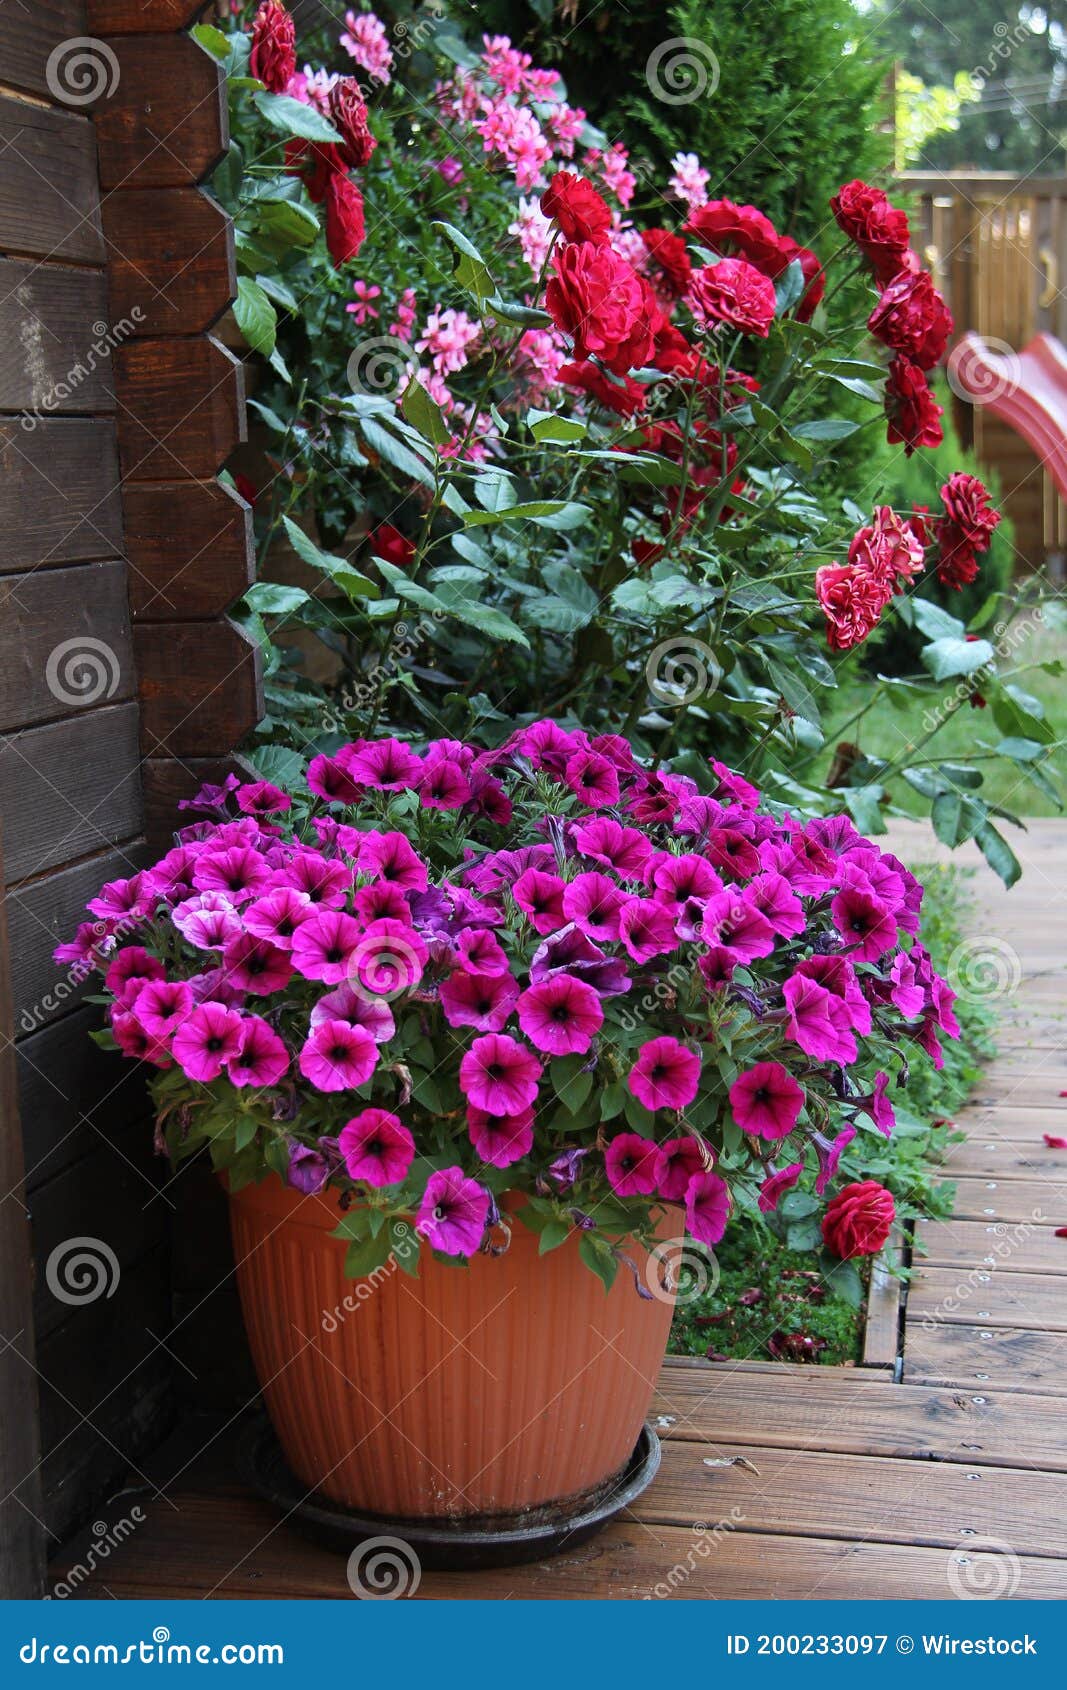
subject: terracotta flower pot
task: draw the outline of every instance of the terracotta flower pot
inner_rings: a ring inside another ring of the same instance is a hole
[[[443,1265],[423,1249],[416,1280],[391,1263],[366,1280],[343,1277],[344,1244],[328,1236],[339,1220],[336,1198],[302,1196],[273,1176],[231,1196],[230,1208],[240,1294],[254,1362],[275,1430],[292,1472],[304,1483],[353,1511],[412,1519],[507,1515],[592,1494],[625,1467],[637,1441],[667,1344],[673,1303],[661,1292],[650,1301],[638,1298],[630,1273],[622,1269],[610,1294],[580,1260],[576,1238],[542,1257],[535,1234],[515,1222],[509,1250],[500,1257],[475,1256],[468,1267]],[[674,1237],[681,1229],[667,1219],[661,1236]],[[635,1252],[639,1273],[647,1258]]]

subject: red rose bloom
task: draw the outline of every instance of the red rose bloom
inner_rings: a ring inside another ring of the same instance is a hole
[[[954,523],[977,551],[986,551],[991,536],[1001,519],[1001,514],[991,507],[989,492],[978,477],[962,472],[955,472],[941,488],[940,495],[948,519]]]
[[[356,257],[365,237],[365,227],[362,196],[354,183],[345,173],[335,173],[329,180],[326,192],[326,237],[328,249],[335,268],[339,268]]]
[[[912,272],[906,270],[899,273],[883,291],[877,305],[868,319],[868,327],[873,335],[895,352],[903,353],[923,370],[930,369],[943,358],[954,321],[927,271]]]
[[[725,198],[707,204],[694,210],[686,227],[701,241],[719,255],[739,255],[771,277],[780,274],[788,262],[781,250],[780,239],[771,221],[753,205],[739,206]]]
[[[888,283],[903,267],[910,243],[908,219],[904,211],[892,206],[882,190],[855,179],[843,186],[830,202],[831,210],[841,230],[854,241],[873,267],[880,284]]]
[[[824,566],[816,571],[815,582],[816,597],[826,617],[826,637],[831,650],[846,651],[863,642],[873,630],[892,593],[874,576],[861,569],[846,566]]]
[[[296,69],[295,27],[292,18],[279,0],[263,0],[254,18],[249,66],[250,74],[259,79],[271,93],[284,93]]]
[[[640,567],[650,566],[664,555],[665,546],[643,538],[637,537],[631,541],[631,554],[635,562]]]
[[[345,150],[340,144],[310,142],[300,139],[292,139],[285,144],[285,165],[290,174],[302,176],[310,197],[318,205],[325,200],[331,179],[346,169]]]
[[[772,281],[746,260],[727,258],[714,265],[708,265],[695,272],[687,297],[695,318],[707,330],[724,321],[744,332],[766,338],[776,310],[775,290]]]
[[[882,1248],[889,1236],[896,1215],[893,1195],[875,1180],[867,1180],[846,1186],[830,1200],[822,1221],[822,1235],[827,1248],[842,1259],[850,1259],[860,1255],[875,1255]]]
[[[805,284],[804,290],[794,309],[797,320],[804,322],[810,321],[825,292],[826,280],[825,273],[816,254],[809,249],[800,246],[788,235],[779,238],[779,250],[784,260],[783,268],[793,261],[799,261]]]
[[[603,245],[607,242],[611,221],[611,210],[598,192],[586,179],[565,170],[555,174],[541,198],[541,209],[545,216],[557,222],[565,240]]]
[[[906,356],[898,354],[890,363],[885,393],[885,400],[888,423],[887,434],[888,444],[903,443],[906,457],[912,455],[916,448],[937,446],[942,442],[943,432],[940,420],[944,410],[934,399],[924,372]]]
[[[631,266],[609,247],[589,242],[569,242],[554,254],[555,274],[548,284],[544,304],[559,328],[571,336],[577,361],[596,356],[612,373],[624,375],[632,368],[644,365],[652,346],[652,322],[655,306],[647,283],[643,283]]]
[[[978,558],[974,547],[964,534],[952,523],[943,519],[936,525],[939,550],[937,562],[937,576],[941,584],[954,590],[961,590],[975,579],[979,571]]]
[[[653,263],[660,271],[662,281],[667,291],[676,297],[681,297],[687,291],[692,274],[692,263],[683,237],[662,228],[655,228],[642,231],[642,240]]]
[[[415,555],[416,549],[414,543],[391,524],[387,522],[381,524],[369,533],[369,542],[372,555],[400,568],[408,568]]]
[[[570,362],[560,367],[558,380],[568,387],[583,391],[620,416],[630,417],[644,410],[647,402],[647,389],[625,376],[615,382],[595,364],[587,360],[580,362]]]
[[[329,115],[334,126],[343,137],[342,152],[345,164],[355,168],[362,168],[368,163],[377,144],[369,129],[367,108],[355,77],[339,77],[329,94]]]
[[[873,579],[890,595],[901,590],[923,567],[924,551],[910,523],[900,517],[888,505],[875,508],[873,523],[858,531],[851,542],[848,555],[849,563]]]

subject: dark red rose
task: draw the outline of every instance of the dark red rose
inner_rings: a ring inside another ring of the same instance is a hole
[[[888,1238],[895,1218],[895,1206],[892,1194],[876,1181],[868,1180],[846,1186],[830,1200],[822,1221],[822,1235],[829,1250],[846,1261],[857,1256],[877,1254]]]
[[[888,422],[887,439],[890,444],[903,443],[906,456],[910,456],[917,448],[938,446],[943,440],[943,432],[940,420],[944,410],[935,401],[924,372],[904,354],[898,354],[890,363],[885,393],[885,402]]]
[[[789,261],[782,252],[779,236],[770,220],[753,205],[739,206],[725,198],[707,204],[694,210],[686,227],[717,254],[739,256],[772,277],[781,273]]]
[[[363,168],[369,161],[377,144],[369,129],[367,109],[356,77],[339,77],[329,94],[329,118],[343,137],[342,151],[345,164],[355,168]]]
[[[664,555],[665,547],[655,542],[640,538],[634,538],[631,542],[631,553],[635,562],[641,567],[650,566]]]
[[[947,517],[962,533],[976,550],[985,551],[988,547],[991,535],[1001,519],[1001,514],[991,507],[989,491],[977,476],[956,471],[941,488],[940,495]]]
[[[815,572],[815,595],[825,615],[827,643],[832,650],[846,651],[862,643],[872,632],[893,590],[864,570],[843,566],[823,566]]]
[[[326,242],[335,268],[339,268],[356,257],[365,237],[365,226],[362,194],[345,173],[335,173],[330,177],[326,192]]]
[[[414,543],[390,523],[384,522],[369,533],[369,544],[372,555],[400,568],[407,568],[414,558],[416,550]]]
[[[258,495],[258,489],[248,476],[242,473],[236,473],[234,477],[234,486],[236,491],[243,500],[253,508],[255,508]]]
[[[930,369],[943,358],[954,320],[927,271],[902,271],[887,285],[868,320],[868,327],[873,335],[895,352],[903,353],[923,370]]]
[[[587,393],[620,416],[630,417],[646,409],[647,390],[626,376],[614,381],[595,364],[587,360],[580,362],[569,362],[559,369],[559,379],[564,385]]]
[[[799,261],[805,284],[804,292],[793,310],[798,321],[809,322],[825,292],[826,280],[825,273],[816,254],[809,249],[800,246],[788,235],[779,238],[779,249],[785,260],[786,265],[794,260]]]
[[[726,258],[713,265],[706,265],[694,273],[687,298],[696,319],[706,330],[724,322],[746,333],[766,338],[776,310],[775,290],[772,281],[753,265],[743,259]]]
[[[920,545],[925,549],[931,545],[933,537],[932,528],[929,516],[929,507],[925,506],[913,505],[911,515],[905,519]]]
[[[649,287],[611,247],[590,242],[569,242],[556,252],[553,260],[555,272],[546,289],[545,306],[558,326],[572,338],[576,360],[582,361],[595,355],[612,373],[621,375],[644,364],[652,347],[652,323],[656,307]]]
[[[345,172],[346,166],[344,150],[340,144],[311,142],[301,139],[290,139],[285,146],[285,162],[288,173],[302,177],[312,200],[319,205],[325,200],[330,181],[336,174]]]
[[[676,297],[681,297],[687,290],[692,274],[692,263],[683,237],[662,228],[655,228],[642,231],[642,239],[652,261],[659,271],[666,290]]]
[[[903,266],[910,243],[908,219],[904,211],[892,206],[882,190],[857,179],[843,186],[830,202],[831,210],[841,230],[853,240],[874,268],[878,280],[883,285],[892,279]]]
[[[652,322],[653,346],[649,361],[653,367],[665,373],[679,372],[683,374],[692,373],[693,360],[698,360],[702,366],[705,361],[678,328],[674,325],[660,311]]]
[[[296,69],[295,29],[292,17],[278,0],[263,0],[254,18],[249,66],[250,74],[259,79],[271,93],[284,93]]]
[[[940,582],[951,589],[960,590],[976,578],[979,570],[977,552],[971,540],[949,519],[941,519],[936,525],[936,536],[938,544],[937,575]]]
[[[600,245],[606,243],[611,225],[611,213],[607,204],[589,181],[573,173],[560,171],[555,174],[541,198],[541,209],[545,216],[557,222],[565,240]]]

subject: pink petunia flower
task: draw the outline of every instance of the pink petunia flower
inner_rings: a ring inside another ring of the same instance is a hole
[[[758,1209],[763,1213],[775,1213],[781,1197],[794,1187],[802,1174],[804,1166],[803,1161],[798,1161],[781,1170],[770,1172],[760,1186],[757,1202]]]
[[[283,951],[291,951],[296,931],[315,915],[315,908],[306,894],[288,885],[275,888],[245,907],[243,914],[244,925],[249,933]]]
[[[272,875],[272,886],[292,889],[304,895],[316,909],[341,909],[352,886],[352,873],[344,862],[328,858],[315,850],[302,849],[295,852],[287,863]]]
[[[627,1079],[629,1090],[651,1112],[663,1108],[679,1110],[687,1106],[696,1096],[699,1085],[701,1058],[669,1034],[645,1042]]]
[[[655,956],[669,953],[677,947],[678,941],[672,914],[665,906],[650,899],[631,898],[624,904],[619,917],[620,938],[625,948],[637,963],[645,963]]]
[[[719,1242],[724,1234],[731,1207],[728,1187],[725,1181],[717,1175],[709,1171],[696,1174],[691,1178],[685,1196],[686,1226],[691,1236],[699,1242],[711,1246]]]
[[[470,1103],[494,1115],[518,1114],[535,1103],[543,1067],[529,1049],[511,1036],[499,1033],[488,1033],[477,1038],[460,1062],[459,1085]]]
[[[235,1011],[218,1002],[208,1001],[195,1008],[175,1034],[172,1045],[173,1056],[188,1077],[206,1083],[218,1077],[226,1063],[240,1051],[242,1025],[241,1018]]]
[[[499,1032],[508,1019],[519,995],[519,984],[508,974],[476,974],[457,969],[440,985],[440,1003],[449,1026],[471,1026],[482,1032]]]
[[[267,995],[285,988],[293,972],[293,965],[288,952],[248,933],[242,933],[227,941],[223,951],[223,966],[227,977],[231,984],[246,992]]]
[[[739,963],[746,964],[771,954],[775,946],[774,934],[769,922],[742,890],[730,889],[711,897],[705,906],[701,935],[710,945],[723,947]]]
[[[108,967],[105,977],[105,987],[126,1007],[131,1007],[135,998],[146,982],[164,980],[166,972],[161,961],[139,946],[129,946],[122,949]]]
[[[516,1115],[493,1116],[481,1109],[471,1106],[467,1111],[468,1129],[474,1149],[483,1162],[499,1168],[507,1167],[530,1152],[534,1140],[533,1109],[529,1108]]]
[[[360,872],[376,880],[382,880],[396,885],[404,892],[426,890],[429,882],[427,867],[404,835],[398,832],[369,832],[360,836],[360,847],[358,865]]]
[[[205,891],[186,898],[176,905],[171,913],[172,922],[183,938],[199,949],[221,949],[229,939],[241,932],[241,920],[236,907],[226,893]]]
[[[338,1136],[338,1146],[349,1176],[378,1189],[399,1184],[406,1176],[414,1159],[416,1147],[411,1131],[402,1124],[395,1114],[377,1107],[369,1107],[348,1121]]]
[[[574,830],[574,844],[579,853],[604,867],[612,870],[625,880],[641,879],[653,849],[647,835],[635,828],[628,828],[609,817],[598,817]]]
[[[618,775],[614,767],[607,759],[588,749],[583,749],[574,753],[567,762],[564,774],[565,783],[583,804],[593,809],[607,808],[617,803],[620,795]]]
[[[371,997],[345,982],[318,1000],[310,1013],[310,1024],[313,1029],[326,1020],[343,1020],[353,1026],[364,1028],[378,1045],[389,1041],[395,1033],[395,1022],[391,1011],[386,1003],[379,998]]]
[[[512,894],[517,905],[529,916],[536,931],[548,935],[564,925],[563,893],[566,885],[558,875],[531,868],[518,877],[512,888]]]
[[[895,918],[886,904],[872,893],[856,886],[845,886],[831,902],[831,914],[837,930],[858,956],[867,961],[875,961],[897,944],[897,926]]]
[[[509,972],[508,958],[495,935],[487,929],[463,928],[454,938],[455,955],[465,972],[477,974],[502,975]]]
[[[391,999],[413,989],[420,981],[429,958],[428,948],[418,932],[408,923],[387,917],[373,922],[362,932],[352,951],[348,972],[349,979],[373,997]]]
[[[131,1006],[138,1020],[153,1039],[163,1041],[170,1039],[192,1012],[194,1007],[193,992],[186,981],[170,981],[163,979],[154,979],[143,984],[137,992]]]
[[[735,1121],[742,1131],[767,1139],[776,1140],[786,1137],[794,1128],[805,1099],[804,1091],[781,1063],[766,1060],[741,1073],[730,1087],[729,1098]]]
[[[338,984],[348,977],[354,954],[365,934],[355,919],[342,911],[326,909],[320,911],[298,927],[293,935],[292,964],[304,978],[323,981],[328,984]]]
[[[858,1050],[846,1008],[842,1000],[814,981],[795,972],[783,985],[783,995],[788,1013],[785,1036],[798,1044],[805,1053],[819,1062],[851,1063],[857,1059]]]
[[[246,814],[256,816],[270,815],[289,811],[293,800],[277,786],[266,780],[239,786],[236,791],[236,798],[239,809]]]
[[[676,856],[665,853],[657,853],[650,863],[653,900],[667,908],[675,919],[690,899],[705,900],[723,891],[722,882],[706,859],[693,853]]]
[[[803,906],[784,876],[775,872],[763,872],[751,880],[745,888],[746,899],[767,921],[776,935],[789,938],[798,936],[805,931],[806,922]]]
[[[538,1050],[551,1055],[585,1054],[603,1023],[604,1015],[599,996],[589,984],[565,972],[529,987],[518,1000],[517,1013],[522,1030]]]
[[[228,1077],[234,1086],[270,1087],[278,1084],[289,1070],[289,1055],[283,1039],[261,1017],[252,1015],[243,1019],[239,1051],[229,1060]]]
[[[417,1229],[433,1248],[446,1255],[470,1257],[477,1251],[482,1241],[489,1213],[489,1192],[465,1176],[459,1167],[450,1167],[432,1174],[428,1182],[416,1219]]]
[[[605,1153],[605,1169],[608,1180],[616,1194],[621,1197],[653,1194],[657,1187],[657,1148],[654,1142],[634,1132],[617,1134],[610,1142]]]
[[[377,1064],[377,1045],[365,1028],[340,1020],[326,1020],[314,1027],[302,1048],[298,1059],[300,1071],[319,1091],[330,1092],[355,1089],[369,1079]]]
[[[568,922],[573,922],[582,934],[598,942],[613,941],[619,939],[619,914],[627,899],[620,887],[603,873],[590,871],[578,875],[566,884],[563,894],[563,912]]]
[[[684,1201],[689,1182],[694,1175],[706,1171],[714,1162],[713,1152],[702,1140],[688,1135],[667,1141],[658,1148],[656,1164],[656,1184],[659,1195],[671,1203]]]
[[[207,851],[198,856],[193,872],[193,885],[197,890],[223,892],[235,906],[246,902],[266,887],[270,877],[268,866],[259,854],[248,845],[237,845],[220,852]]]
[[[394,738],[378,741],[362,741],[342,748],[337,757],[352,779],[362,786],[378,790],[404,791],[417,785],[423,770],[422,759],[414,753],[408,743]]]

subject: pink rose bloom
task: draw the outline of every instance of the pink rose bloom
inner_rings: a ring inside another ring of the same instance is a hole
[[[670,1035],[664,1035],[645,1042],[627,1080],[631,1093],[651,1112],[663,1108],[679,1110],[691,1103],[697,1094],[701,1067],[701,1058]]]
[[[393,1113],[377,1107],[369,1107],[348,1121],[338,1136],[338,1146],[349,1176],[378,1189],[398,1184],[406,1177],[415,1155],[415,1142],[411,1133]]]

